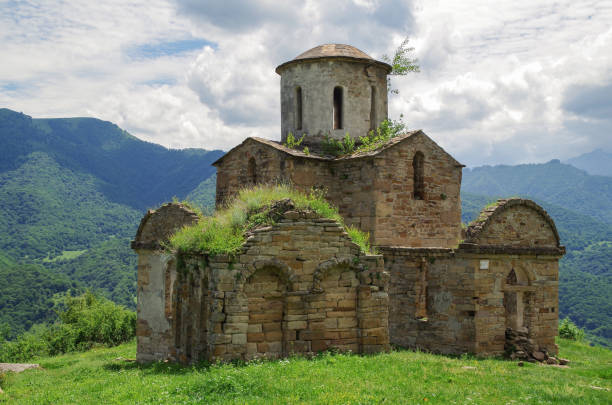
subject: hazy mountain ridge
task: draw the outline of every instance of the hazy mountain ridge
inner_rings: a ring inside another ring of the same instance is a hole
[[[600,149],[572,158],[568,159],[564,162],[580,169],[584,170],[590,174],[595,175],[612,176],[612,153]]]

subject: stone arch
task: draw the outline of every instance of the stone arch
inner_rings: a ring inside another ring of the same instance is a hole
[[[315,278],[313,292],[319,292],[310,304],[318,310],[318,314],[323,320],[321,331],[311,343],[312,351],[316,352],[333,348],[346,351],[350,350],[356,352],[360,352],[359,319],[358,315],[359,309],[359,299],[358,288],[360,284],[357,268],[348,260],[333,259],[321,264],[315,272]]]
[[[175,231],[185,226],[190,225],[198,221],[198,214],[182,203],[166,203],[156,210],[148,210],[140,223],[134,240],[132,243],[132,249],[150,249],[152,250],[159,249],[162,243],[168,239]]]
[[[286,355],[285,340],[285,330],[283,326],[287,310],[286,305],[286,296],[292,279],[292,275],[287,265],[277,260],[268,260],[255,262],[250,270],[243,285],[242,290],[246,298],[248,308],[247,345],[247,352],[246,357],[250,359],[256,357],[277,358]]]
[[[536,203],[531,200],[518,198],[512,198],[508,199],[501,199],[491,206],[484,209],[479,216],[468,228],[466,232],[466,243],[487,244],[495,245],[516,244],[524,245],[531,241],[520,239],[523,235],[512,240],[509,235],[492,235],[495,231],[494,227],[500,219],[512,209],[522,208],[525,213],[531,212],[542,220],[542,225],[548,227],[552,236],[552,243],[556,248],[560,248],[560,238],[555,223],[545,210]],[[534,241],[534,244],[540,246],[546,246],[546,242],[543,244],[538,241]],[[519,225],[517,224],[506,224],[509,225]]]
[[[312,291],[316,293],[317,292],[324,292],[321,283],[322,279],[326,277],[328,273],[337,267],[345,266],[351,269],[357,273],[361,271],[361,266],[355,266],[353,262],[347,258],[337,259],[339,258],[334,258],[323,262],[318,265],[313,274],[313,282]]]
[[[513,266],[505,275],[503,279],[504,310],[505,326],[506,329],[520,330],[524,328],[529,328],[530,324],[530,314],[532,310],[531,298],[531,294],[533,278],[533,272],[525,267],[520,266]]]
[[[293,291],[294,284],[296,277],[291,267],[284,262],[275,258],[256,261],[246,267],[246,271],[244,275],[246,280],[253,276],[254,273],[265,268],[276,274],[279,278],[281,280],[287,285],[288,291]]]

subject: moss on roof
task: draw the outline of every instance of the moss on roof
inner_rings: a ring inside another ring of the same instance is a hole
[[[199,213],[199,219],[195,224],[184,227],[171,236],[168,248],[181,253],[192,253],[196,252],[212,254],[237,254],[246,240],[247,233],[257,227],[273,225],[279,218],[278,211],[279,204],[291,205],[298,210],[313,211],[321,217],[335,220],[343,226],[354,243],[358,244],[364,253],[370,253],[369,234],[362,232],[355,228],[347,227],[336,209],[325,200],[322,193],[313,191],[307,194],[297,191],[288,185],[262,185],[243,189],[225,208],[218,210],[211,216],[205,216]]]

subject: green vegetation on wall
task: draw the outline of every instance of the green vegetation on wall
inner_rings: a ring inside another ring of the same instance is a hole
[[[306,194],[297,191],[288,185],[279,184],[277,185],[263,185],[241,190],[238,194],[226,208],[216,211],[213,216],[206,216],[200,215],[200,219],[196,224],[183,228],[170,238],[170,247],[174,250],[182,253],[195,252],[203,252],[213,254],[236,254],[244,243],[246,232],[261,225],[273,225],[276,220],[272,211],[273,202],[290,199],[297,209],[314,211],[322,217],[332,219],[344,225],[344,221],[335,208],[329,204],[321,193],[314,191]],[[369,235],[351,227],[349,234],[365,253],[369,253]]]

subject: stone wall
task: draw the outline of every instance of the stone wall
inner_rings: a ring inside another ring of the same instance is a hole
[[[374,172],[376,176],[373,186],[373,197],[376,202],[373,228],[377,245],[420,247],[456,247],[461,235],[461,209],[460,190],[462,171],[462,166],[422,132],[417,132],[408,141],[399,143],[393,147],[382,150],[374,160]],[[422,199],[415,198],[414,191],[413,160],[417,152],[422,153],[424,158],[424,195]]]
[[[139,302],[138,325],[139,332],[138,359],[144,361],[167,359],[189,363],[201,360],[223,360],[286,356],[293,353],[311,353],[333,348],[361,353],[388,350],[388,275],[384,270],[382,256],[364,256],[335,221],[318,217],[315,213],[289,210],[277,225],[255,230],[249,236],[241,253],[234,258],[224,256],[190,255],[173,258],[159,251],[139,250],[138,296]]]
[[[377,245],[440,247],[455,247],[460,237],[461,229],[461,203],[460,199],[461,165],[452,158],[422,132],[418,131],[394,139],[388,146],[372,152],[333,159],[312,155],[308,156],[301,152],[289,149],[270,141],[251,138],[232,150],[216,163],[218,169],[217,182],[217,204],[221,205],[242,188],[255,183],[288,182],[301,191],[310,192],[312,188],[326,190],[326,198],[336,206],[347,224],[359,227],[362,231],[370,233],[372,242]],[[422,199],[414,198],[413,158],[418,151],[424,155],[424,195]],[[253,160],[256,170],[256,178],[249,177],[247,162]]]
[[[389,288],[390,305],[389,320],[390,342],[397,346],[443,353],[457,354],[476,351],[475,342],[476,332],[475,328],[474,281],[474,273],[470,262],[456,259],[454,252],[449,249],[417,248],[383,248],[382,252],[385,259],[385,267],[391,276]]]
[[[506,328],[518,329],[525,328],[529,336],[539,348],[544,348],[550,353],[558,352],[553,338],[557,335],[558,311],[558,256],[515,255],[503,254],[475,254],[461,250],[383,248],[386,269],[391,275],[389,290],[390,301],[389,330],[391,343],[403,347],[423,349],[435,352],[458,354],[468,352],[484,355],[499,355],[504,353]],[[519,276],[520,284],[509,285],[506,281],[512,271]]]
[[[469,240],[455,249],[381,247],[386,269],[391,275],[389,290],[390,302],[390,342],[401,346],[455,354],[470,352],[482,355],[499,355],[505,352],[507,329],[525,333],[533,344],[533,350],[545,349],[550,355],[558,352],[554,339],[557,334],[558,316],[558,261],[565,251],[559,244],[556,228],[544,210],[532,201],[520,199],[502,200],[482,213],[477,221],[468,229]]]
[[[483,211],[478,218],[469,228],[467,232],[467,243],[474,243],[479,245],[525,247],[559,247],[559,237],[553,221],[546,212],[533,201],[519,198],[500,200]]]
[[[281,77],[281,128],[282,140],[285,142],[288,132],[298,136],[306,134],[305,144],[319,144],[325,134],[336,139],[342,139],[346,133],[355,138],[366,135],[372,128],[376,128],[383,120],[387,119],[387,85],[385,68],[367,61],[354,61],[338,59],[321,61],[302,61],[283,67],[279,73]],[[333,93],[336,86],[343,88],[343,129],[333,129]],[[296,112],[297,108],[296,91],[299,86],[302,90],[302,129],[296,127]],[[372,88],[374,88],[375,122],[371,123]]]

